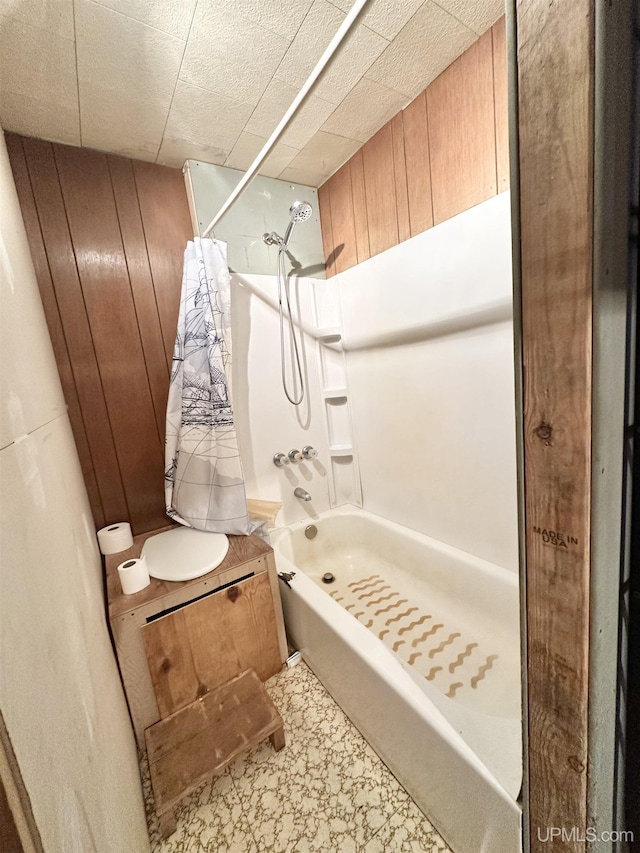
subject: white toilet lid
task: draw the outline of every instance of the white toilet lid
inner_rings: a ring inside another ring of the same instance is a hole
[[[229,545],[228,537],[224,534],[204,532],[184,527],[180,527],[149,537],[145,542],[142,549],[142,556],[146,557],[149,574],[156,579],[172,581],[184,581],[194,579],[206,574],[221,564],[227,553]]]

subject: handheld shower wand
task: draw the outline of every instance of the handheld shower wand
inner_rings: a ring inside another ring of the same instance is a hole
[[[283,238],[275,232],[265,233],[263,239],[266,245],[278,245],[277,270],[278,294],[280,330],[281,366],[282,385],[287,399],[294,405],[300,405],[304,397],[304,382],[301,367],[297,338],[291,310],[285,264],[285,257],[295,224],[309,219],[312,213],[312,207],[308,202],[296,201],[290,207],[290,219]],[[284,318],[283,293],[286,302],[290,337],[293,344],[296,372],[300,385],[300,394],[296,399],[290,394],[287,386],[284,332]]]
[[[312,213],[312,207],[308,202],[300,201],[295,201],[290,208],[290,220],[285,231],[284,237],[280,237],[276,232],[265,232],[263,235],[264,242],[268,245],[277,245],[285,251],[288,247],[292,232],[296,223],[308,220]]]
[[[285,232],[283,241],[286,250],[289,243],[293,229],[296,223],[305,221],[309,219],[312,213],[312,208],[310,203],[297,201],[293,203],[290,209],[290,221]]]

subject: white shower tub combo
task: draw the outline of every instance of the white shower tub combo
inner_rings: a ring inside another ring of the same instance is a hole
[[[354,507],[341,507],[313,519],[318,534],[311,540],[304,535],[308,520],[273,532],[272,537],[279,572],[296,572],[289,587],[281,586],[288,635],[315,673],[457,853],[516,853],[520,848],[521,812],[516,802],[522,777],[518,586],[516,574]],[[336,579],[325,585],[323,574],[332,573]]]

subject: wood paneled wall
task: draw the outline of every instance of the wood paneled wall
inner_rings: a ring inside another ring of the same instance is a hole
[[[509,176],[506,47],[505,23],[503,17],[455,61],[423,92],[381,129],[318,190],[325,259],[329,276],[345,270],[507,189]]]
[[[136,534],[165,525],[163,484],[165,411],[180,295],[183,253],[192,231],[183,177],[180,170],[9,134],[7,144],[43,303],[96,526],[129,519]]]

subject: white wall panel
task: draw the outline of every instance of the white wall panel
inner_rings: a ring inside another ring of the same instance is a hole
[[[246,480],[247,497],[282,502],[283,508],[277,520],[278,526],[309,518],[329,508],[329,486],[330,466],[319,379],[317,344],[311,333],[300,336],[303,345],[301,356],[306,386],[305,399],[300,407],[294,407],[285,397],[281,383],[280,350],[276,276],[234,275],[232,280],[233,354],[233,402],[241,456]],[[292,283],[291,296],[294,315],[310,333],[315,327],[314,289],[318,282],[306,278]],[[316,460],[278,469],[272,462],[274,453],[300,449],[307,444],[314,446],[320,453]],[[305,488],[312,496],[312,502],[303,502],[293,495],[296,485]],[[292,354],[287,346],[287,359]]]
[[[0,581],[0,704],[46,850],[91,853],[140,853],[149,849],[135,749],[126,705],[105,623],[101,566],[88,502],[69,421],[66,413],[0,452],[0,503],[3,527]]]
[[[517,566],[515,423],[511,309],[511,250],[509,198],[506,192],[336,276],[340,289],[353,421],[366,509],[515,571]]]

